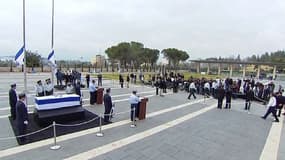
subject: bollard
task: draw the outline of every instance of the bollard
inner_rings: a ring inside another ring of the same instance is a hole
[[[53,127],[54,141],[54,145],[49,148],[52,150],[57,150],[61,148],[61,146],[59,145],[57,145],[56,136],[56,124],[54,120],[53,122]]]
[[[133,120],[131,125],[130,126],[131,128],[135,128],[136,127],[135,118],[136,113],[134,112],[136,111],[134,107],[132,110],[133,110]]]
[[[102,114],[100,114],[99,123],[99,132],[97,133],[96,134],[97,137],[103,137],[104,135],[102,131],[102,117],[101,119]]]

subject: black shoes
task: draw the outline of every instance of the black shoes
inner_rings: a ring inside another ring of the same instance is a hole
[[[265,120],[266,119],[263,115],[261,118]]]

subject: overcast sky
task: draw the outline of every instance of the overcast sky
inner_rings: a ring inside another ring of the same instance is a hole
[[[55,0],[55,49],[56,59],[79,60],[81,56],[87,60],[99,53],[103,53],[105,49],[122,41],[135,41],[142,42],[147,47],[161,49],[172,47],[187,51],[191,59],[211,57],[228,56],[240,54],[243,58],[252,54],[260,54],[285,49],[285,0]],[[47,56],[50,51],[51,43],[51,0],[26,0],[26,48],[39,53],[43,56]],[[23,43],[22,36],[22,0],[0,0],[0,55],[14,55]]]

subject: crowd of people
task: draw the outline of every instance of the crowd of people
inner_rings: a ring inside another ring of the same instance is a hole
[[[206,98],[211,96],[218,100],[217,106],[218,110],[223,108],[223,100],[226,98],[225,109],[231,109],[231,99],[243,94],[245,101],[244,109],[250,112],[251,105],[253,100],[268,102],[267,106],[268,106],[267,112],[261,118],[266,119],[270,113],[275,117],[275,122],[279,122],[278,118],[281,114],[285,101],[284,90],[280,84],[279,88],[276,91],[274,82],[269,82],[265,83],[257,82],[252,78],[243,80],[239,79],[234,80],[230,78],[222,79],[191,78],[185,80],[183,74],[170,72],[163,75],[159,74],[153,74],[148,76],[147,80],[141,72],[139,75],[139,81],[146,85],[150,85],[156,88],[156,95],[160,95],[163,96],[163,93],[167,93],[167,89],[172,89],[175,94],[179,89],[190,94],[186,97],[190,100],[192,96],[196,100],[196,94],[202,95]],[[18,133],[20,134],[24,134],[28,123],[27,114],[27,107],[25,103],[26,95],[22,93],[17,96],[16,89],[16,84],[12,84],[9,93],[9,100],[11,116],[12,119],[17,121]],[[81,82],[82,80],[81,73],[75,71],[65,72],[58,71],[56,74],[57,78],[57,84],[65,86],[67,95],[74,93],[80,96],[82,95],[81,90],[82,85]],[[97,74],[98,84],[97,86],[95,79],[91,79],[89,74],[86,74],[86,84],[90,94],[90,104],[93,105],[97,102],[97,94],[98,86],[102,86],[102,74]],[[36,87],[36,97],[46,96],[53,95],[54,89],[50,79],[46,79],[44,85],[41,80],[37,81]],[[111,96],[111,90],[109,87],[103,97],[105,108],[104,117],[104,121],[109,123],[112,116],[112,111],[114,107]],[[131,121],[135,121],[140,100],[139,96],[137,96],[137,92],[133,91],[129,99],[131,111],[130,117]],[[137,84],[136,74],[132,73],[126,75],[126,86],[129,87],[129,83]],[[119,81],[122,89],[124,86],[124,78],[122,74],[119,75]],[[19,140],[25,141],[24,137]],[[63,80],[66,84],[61,84]]]

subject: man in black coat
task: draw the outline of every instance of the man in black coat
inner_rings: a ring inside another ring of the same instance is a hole
[[[11,116],[14,121],[16,118],[16,107],[17,99],[16,88],[16,84],[13,84],[12,83],[11,88],[9,91],[9,103],[11,108],[10,109]]]
[[[220,109],[222,109],[222,105],[225,94],[225,89],[224,91],[223,86],[219,86],[218,90],[217,91],[218,104],[217,108]]]
[[[88,89],[89,87],[90,79],[90,75],[88,73],[86,76],[86,85]]]
[[[24,93],[20,93],[22,94],[19,94],[19,99],[16,104],[16,119],[17,125],[18,135],[22,135],[26,134],[26,130],[28,123],[28,114],[27,107],[25,103],[26,95]],[[21,144],[25,143],[26,139],[25,137],[21,137],[20,139],[19,137],[20,144]]]
[[[231,104],[232,90],[230,86],[226,89],[225,95],[226,97],[226,105],[225,109],[231,109]]]
[[[107,122],[111,122],[110,120],[110,116],[112,115],[110,115],[112,107],[112,100],[110,94],[110,88],[108,88],[107,90],[106,88],[106,93],[105,93],[103,98],[104,102],[105,109],[104,116],[104,121]]]
[[[277,103],[276,106],[278,112],[277,116],[280,117],[283,106],[285,103],[285,97],[283,96],[282,95],[280,91],[278,95],[276,98]]]
[[[251,101],[255,100],[254,99],[254,93],[251,87],[248,91],[247,89],[245,96],[247,97],[245,97],[246,101],[245,104],[245,108],[243,109],[250,111]]]

